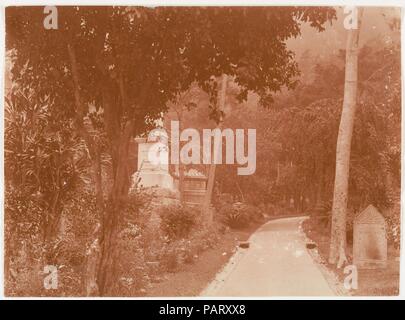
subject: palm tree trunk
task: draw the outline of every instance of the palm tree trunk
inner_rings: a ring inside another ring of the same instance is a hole
[[[363,9],[358,9],[358,29],[349,29],[347,42],[344,95],[342,111],[337,141],[335,178],[333,204],[332,209],[332,222],[330,246],[329,259],[329,263],[337,265],[339,269],[347,260],[346,255],[346,221],[348,194],[348,189],[351,145],[356,106],[358,77],[358,52],[359,32],[361,21],[361,17]]]

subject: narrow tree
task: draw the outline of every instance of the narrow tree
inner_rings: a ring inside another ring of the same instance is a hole
[[[218,147],[220,146],[215,146],[215,142],[213,148],[213,153],[211,157],[211,163],[209,166],[206,195],[205,193],[202,209],[202,214],[206,217],[206,221],[207,225],[211,224],[213,219],[212,212],[210,208],[213,190],[215,182],[215,177],[216,165],[218,153]],[[227,82],[227,74],[223,74],[221,81],[221,88],[219,94],[219,104],[218,109],[219,117],[217,121],[216,129],[221,129],[222,125],[225,107],[226,100]]]
[[[346,254],[346,222],[348,195],[348,189],[350,160],[351,144],[357,101],[358,71],[358,53],[359,33],[363,9],[358,9],[357,28],[349,29],[347,41],[346,54],[345,80],[343,105],[337,141],[336,154],[336,163],[334,193],[332,211],[332,223],[329,258],[329,263],[334,264],[340,267],[347,261]]]

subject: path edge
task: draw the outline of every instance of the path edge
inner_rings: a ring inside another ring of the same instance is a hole
[[[307,252],[313,261],[316,266],[320,271],[322,275],[326,281],[331,290],[335,293],[336,296],[343,297],[348,296],[352,296],[351,292],[345,288],[341,282],[336,274],[326,266],[327,263],[320,255],[317,247],[313,249],[309,249],[305,246]],[[308,216],[301,221],[299,226],[299,230],[304,240],[304,243],[314,243],[306,234],[303,229],[302,224],[310,217]]]

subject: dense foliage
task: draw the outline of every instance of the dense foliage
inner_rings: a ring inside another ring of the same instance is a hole
[[[309,211],[319,203],[331,201],[334,176],[336,143],[342,100],[344,66],[342,62],[343,53],[322,59],[312,56],[308,53],[302,57],[304,66],[309,62],[316,61],[296,89],[279,95],[272,109],[266,112],[255,108],[253,96],[246,105],[234,103],[231,115],[224,120],[229,127],[247,127],[256,125],[258,136],[257,169],[255,176],[238,177],[235,168],[231,166],[218,167],[219,188],[221,192],[233,194],[237,199],[268,206],[276,204],[283,207],[293,207],[296,212]],[[383,211],[395,211],[395,216],[400,217],[398,208],[400,187],[400,133],[401,105],[399,97],[400,79],[399,69],[400,61],[399,42],[378,37],[364,46],[360,53],[360,97],[356,115],[352,149],[349,191],[349,208],[356,212],[363,209],[369,204],[373,204]],[[228,100],[232,102],[232,94]]]
[[[198,213],[196,209],[177,205],[170,206],[161,208],[161,227],[164,233],[168,238],[172,240],[187,237],[192,229],[196,225],[197,215]]]
[[[177,270],[182,263],[192,263],[202,251],[214,245],[219,236],[217,226],[205,227],[192,209],[176,206],[165,208],[160,216],[152,195],[135,190],[128,196],[130,185],[128,154],[131,139],[149,129],[164,112],[178,120],[181,116],[182,126],[199,129],[214,127],[221,114],[224,128],[257,128],[257,170],[254,176],[237,176],[235,165],[218,166],[215,186],[217,211],[216,222],[233,227],[245,227],[254,219],[262,219],[262,213],[273,214],[309,211],[331,201],[334,175],[336,140],[341,108],[344,76],[344,51],[326,57],[306,53],[298,61],[286,44],[287,40],[299,36],[303,22],[322,32],[326,22],[335,19],[334,9],[312,7],[226,8],[59,7],[59,30],[44,30],[42,7],[8,7],[7,12],[7,55],[10,61],[13,86],[7,94],[5,117],[5,205],[6,291],[8,295],[142,295],[152,278],[163,272]],[[399,245],[400,145],[401,112],[400,53],[399,40],[378,37],[363,46],[359,58],[359,100],[353,138],[349,190],[350,223],[354,214],[371,203],[382,210],[388,221],[390,242]],[[43,290],[42,279],[43,265],[58,265],[61,287],[53,292]],[[226,109],[219,112],[217,102],[218,77],[228,74]],[[89,293],[87,283],[90,278],[96,279],[100,289]],[[223,203],[224,194],[230,195],[231,201]]]

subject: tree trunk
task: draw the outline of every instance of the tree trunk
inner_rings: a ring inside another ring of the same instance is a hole
[[[215,175],[216,165],[212,163],[211,162],[209,169],[206,193],[204,199],[203,207],[202,208],[204,218],[205,217],[204,222],[205,220],[206,225],[211,225],[213,221],[213,218],[212,213],[210,207],[213,190],[215,179]]]
[[[180,204],[183,205],[185,204],[184,193],[184,165],[181,163],[179,163],[179,186],[180,200]]]
[[[214,157],[217,152],[216,150],[211,158],[211,163],[209,169],[208,179],[207,184],[207,188],[202,208],[202,213],[205,218],[204,220],[207,225],[211,225],[213,220],[212,212],[210,209],[210,207],[215,180],[215,176],[216,166]],[[224,110],[226,94],[227,76],[225,73],[222,77],[222,81],[221,88],[219,104],[219,111]],[[221,129],[222,121],[222,117],[217,126],[217,128]],[[214,145],[215,147],[215,142]]]
[[[358,29],[349,29],[348,34],[346,54],[345,80],[343,106],[337,141],[335,178],[333,204],[332,209],[332,222],[330,246],[329,259],[329,263],[337,265],[339,269],[347,261],[346,254],[346,219],[348,195],[350,157],[352,134],[356,108],[358,69],[358,50],[359,32],[361,21],[361,17],[363,9],[358,9]]]
[[[101,247],[100,249],[101,227],[101,223],[97,223],[94,229],[92,238],[93,240],[86,250],[86,260],[84,276],[84,282],[85,286],[86,296],[95,296],[99,295],[99,291],[97,281],[97,274],[98,264],[100,260],[100,255]],[[94,159],[91,160],[91,164],[93,179],[95,183],[96,201],[96,213],[100,220],[102,219],[104,212],[104,202],[102,186],[101,157],[98,147]]]
[[[111,87],[109,82],[111,79],[107,77],[105,83],[106,87],[103,93],[104,119],[107,134],[110,145],[110,153],[112,157],[113,170],[113,185],[110,192],[108,204],[103,219],[100,246],[101,249],[97,272],[97,282],[100,296],[111,296],[115,295],[114,289],[117,282],[116,261],[117,250],[116,249],[118,238],[121,207],[123,203],[127,198],[130,185],[130,173],[128,164],[130,140],[134,134],[135,125],[135,120],[129,118],[121,129],[121,124],[122,115],[117,109],[117,100],[121,102],[120,106],[122,110],[128,108],[123,79],[120,75],[119,84],[119,89],[120,99],[116,99],[115,93],[111,91]],[[150,79],[146,77],[145,82],[140,94],[139,105],[145,106],[148,97],[147,93],[151,83]]]
[[[239,192],[241,197],[241,201],[244,202],[245,202],[245,198],[241,188],[240,185],[236,179],[235,183],[236,181],[236,186]]]
[[[179,178],[179,182],[180,204],[183,205],[185,204],[184,191],[185,191],[184,186],[185,166],[181,161],[179,161],[178,168]],[[183,128],[182,121],[182,113],[178,112],[177,111],[177,115],[179,123],[179,132],[182,132]],[[182,141],[179,141],[179,149],[181,150],[183,144]]]
[[[80,92],[79,75],[78,67],[74,47],[68,44],[68,52],[71,65],[72,78],[73,78],[75,105],[75,115],[74,122],[77,132],[85,142],[90,154],[92,174],[95,185],[96,201],[96,211],[101,218],[104,211],[104,203],[102,185],[101,162],[101,153],[99,147],[84,125],[83,118],[86,112],[85,107],[82,101]],[[99,294],[97,282],[97,274],[98,262],[100,258],[100,225],[97,225],[93,233],[94,235],[94,240],[86,251],[86,260],[84,276],[85,290],[87,296],[94,296]]]
[[[128,194],[130,183],[130,179],[128,170],[129,144],[133,131],[133,121],[127,121],[124,129],[118,141],[117,153],[114,155],[116,166],[113,186],[109,196],[109,203],[104,216],[103,222],[100,260],[98,269],[97,280],[100,296],[113,295],[112,292],[116,278],[116,270],[115,259],[118,230],[120,214],[120,209],[122,202]]]

